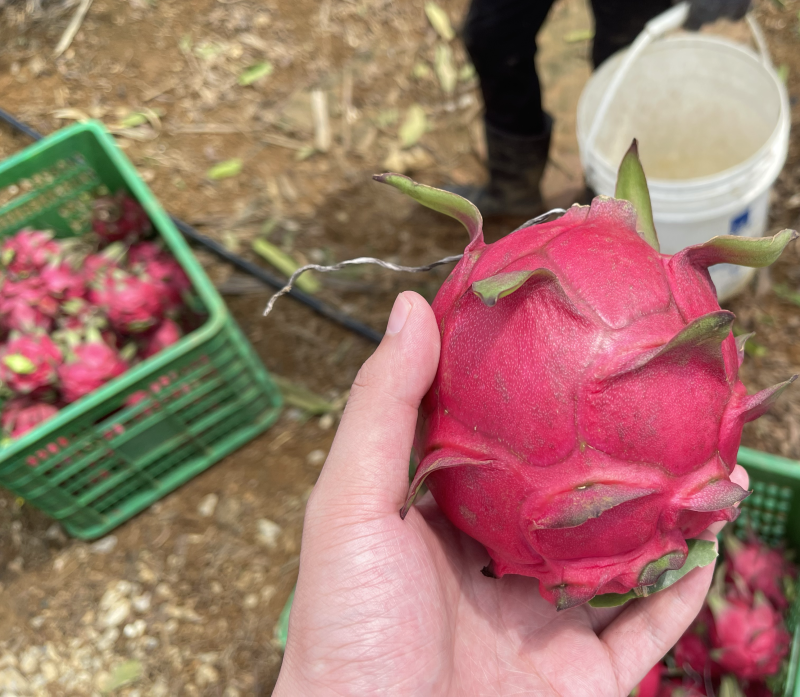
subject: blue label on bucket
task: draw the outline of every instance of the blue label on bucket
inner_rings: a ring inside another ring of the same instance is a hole
[[[750,211],[749,208],[742,213],[731,219],[730,226],[730,233],[736,235],[749,224],[749,217]]]

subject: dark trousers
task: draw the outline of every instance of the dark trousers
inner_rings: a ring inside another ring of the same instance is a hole
[[[534,61],[537,48],[536,36],[555,0],[472,0],[463,31],[465,45],[479,77],[485,105],[485,118],[490,125],[502,131],[517,135],[536,135],[545,131],[545,117],[542,109],[540,84]],[[612,54],[630,44],[642,30],[647,21],[671,7],[672,0],[591,0],[596,24],[592,58],[595,68]]]

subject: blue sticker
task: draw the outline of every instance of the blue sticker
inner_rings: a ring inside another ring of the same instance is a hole
[[[741,229],[745,227],[749,224],[749,218],[750,210],[746,209],[743,213],[731,219],[730,226],[730,234],[738,234]]]

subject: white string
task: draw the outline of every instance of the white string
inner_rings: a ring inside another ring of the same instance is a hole
[[[423,272],[428,271],[438,266],[455,262],[461,259],[463,254],[447,257],[424,266],[410,267],[394,264],[377,258],[363,257],[347,260],[328,266],[313,264],[306,265],[299,268],[292,274],[286,285],[273,295],[270,299],[263,314],[266,318],[272,310],[277,299],[290,291],[297,278],[306,271],[313,270],[325,273],[340,270],[344,267],[361,264],[374,264],[394,271],[407,272]]]
[[[402,272],[426,272],[438,266],[456,262],[462,258],[464,254],[460,254],[447,257],[423,266],[413,267],[403,266],[372,257],[361,257],[340,262],[329,266],[314,264],[308,264],[297,269],[291,276],[286,285],[274,294],[269,300],[263,314],[264,317],[268,316],[271,312],[277,299],[289,292],[300,275],[307,271],[312,270],[325,273],[340,270],[348,266],[364,264],[374,264],[390,270]],[[560,215],[566,213],[565,209],[555,208],[528,221],[513,232],[543,222],[552,215]]]

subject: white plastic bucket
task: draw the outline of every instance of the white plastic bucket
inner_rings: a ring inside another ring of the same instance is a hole
[[[598,194],[613,195],[618,165],[634,136],[639,140],[639,151],[647,177],[662,252],[672,254],[717,235],[763,236],[766,231],[770,192],[787,156],[791,120],[787,92],[765,53],[761,57],[744,45],[708,35],[680,34],[629,49],[638,53],[626,67],[624,50],[602,64],[587,83],[579,101],[577,117],[578,144],[587,182]],[[710,270],[721,301],[742,290],[754,272],[749,268],[719,264]],[[606,105],[600,105],[621,65],[626,72]],[[593,128],[598,108],[606,110],[599,123]]]

